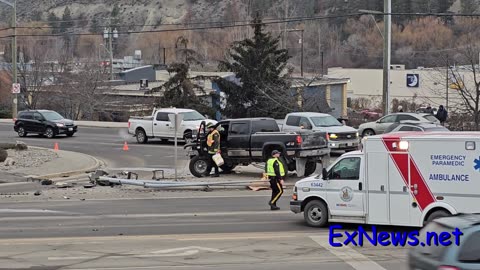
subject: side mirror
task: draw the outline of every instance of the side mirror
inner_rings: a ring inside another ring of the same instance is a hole
[[[327,178],[328,173],[326,169],[327,168],[323,168],[322,173],[322,179],[324,180],[328,180],[328,176]]]

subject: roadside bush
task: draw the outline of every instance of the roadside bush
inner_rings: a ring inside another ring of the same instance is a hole
[[[6,150],[2,149],[0,149],[0,162],[4,162],[7,158],[8,156],[8,152]]]

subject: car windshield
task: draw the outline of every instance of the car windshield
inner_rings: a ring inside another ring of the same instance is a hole
[[[61,120],[65,118],[56,112],[42,112],[42,114],[46,120],[50,121]]]
[[[190,111],[192,112],[188,112],[180,113],[185,116],[184,117],[183,121],[196,121],[205,120],[206,118],[198,112],[196,111]]]
[[[331,116],[323,116],[321,117],[311,117],[311,119],[315,126],[320,127],[340,126],[342,126],[342,124],[335,118]]]

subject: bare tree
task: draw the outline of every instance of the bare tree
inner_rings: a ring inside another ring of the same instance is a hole
[[[108,79],[108,74],[96,61],[88,61],[76,70],[63,72],[60,79],[60,83],[56,88],[55,106],[67,117],[76,120],[80,119],[93,120],[96,112],[101,110],[100,108],[109,97],[103,93],[110,88],[103,83]]]

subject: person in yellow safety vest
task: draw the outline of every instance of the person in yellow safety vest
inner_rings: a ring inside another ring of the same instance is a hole
[[[277,150],[272,151],[272,157],[267,161],[266,168],[266,173],[269,179],[270,185],[272,190],[272,194],[271,199],[269,203],[271,210],[278,210],[280,209],[276,204],[279,199],[283,193],[283,186],[284,182],[285,170],[283,163],[279,159],[281,153]]]
[[[220,153],[220,133],[215,128],[213,123],[208,123],[207,127],[209,131],[207,135],[207,139],[208,153],[209,154],[212,165],[215,169],[215,174],[212,176],[216,177],[219,177],[219,169],[217,165],[213,159],[213,156],[218,153]]]

